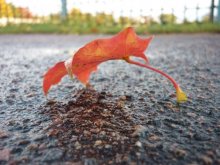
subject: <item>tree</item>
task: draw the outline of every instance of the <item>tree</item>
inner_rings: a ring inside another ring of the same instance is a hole
[[[160,18],[161,25],[162,24],[172,24],[176,23],[176,21],[177,17],[173,14],[161,14],[159,18]]]
[[[207,23],[210,22],[210,14],[207,14],[202,17],[202,21],[203,23]]]

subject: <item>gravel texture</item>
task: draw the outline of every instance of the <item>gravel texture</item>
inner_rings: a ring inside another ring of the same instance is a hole
[[[220,34],[198,34],[196,35],[159,35],[155,37],[147,52],[151,64],[171,75],[181,86],[188,95],[189,102],[179,105],[175,101],[175,92],[171,84],[163,77],[149,70],[128,64],[123,61],[109,61],[100,65],[99,71],[91,76],[92,87],[86,89],[76,80],[71,81],[68,77],[64,78],[60,84],[52,88],[47,98],[42,93],[42,76],[46,70],[57,62],[68,58],[70,54],[84,44],[94,39],[107,36],[43,35],[0,35],[0,164],[60,164],[73,165],[120,164],[201,164],[207,165],[220,164],[220,54]]]

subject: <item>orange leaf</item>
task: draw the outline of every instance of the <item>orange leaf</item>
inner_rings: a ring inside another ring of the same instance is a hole
[[[126,59],[130,57],[128,56],[134,56],[139,57],[143,59],[148,63],[148,59],[147,58],[144,54],[144,52],[148,46],[152,38],[144,39],[139,38],[134,31],[133,28],[129,27],[124,30],[116,35],[109,39],[98,39],[91,42],[87,44],[83,47],[78,50],[75,54],[72,61],[72,72],[83,84],[87,84],[88,83],[90,74],[97,69],[97,66],[101,63],[109,60]]]
[[[51,85],[55,85],[55,84],[59,83],[63,76],[64,76],[68,73],[67,72],[64,62],[60,62],[58,63],[47,71],[48,72],[44,75],[43,86],[43,90],[45,95],[47,95],[49,88],[50,90]]]
[[[91,42],[87,44],[76,52],[72,59],[70,59],[64,62],[60,62],[50,69],[48,71],[44,76],[43,86],[43,90],[46,96],[51,86],[57,84],[62,78],[64,76],[68,73],[72,78],[72,74],[76,76],[82,83],[86,85],[88,83],[91,72],[96,71],[99,64],[108,60],[125,59],[132,55],[144,59],[148,64],[148,60],[144,53],[144,52],[148,46],[152,38],[144,39],[139,38],[134,31],[133,28],[129,27],[119,33],[111,38],[107,39],[98,39]]]
[[[131,64],[137,65],[151,70],[156,72],[162,75],[171,81],[176,90],[177,102],[185,102],[187,99],[187,97],[173,78],[167,74],[149,65],[148,64],[148,60],[144,53],[153,37],[148,38],[144,39],[139,38],[131,27],[127,28],[111,38],[107,39],[98,39],[91,42],[87,44],[76,52],[72,58],[64,62],[61,62],[57,64],[46,73],[44,77],[43,88],[45,96],[52,85],[56,84],[60,81],[62,77],[68,73],[70,76],[75,75],[83,84],[87,85],[89,81],[89,77],[92,72],[97,70],[97,66],[101,63],[110,60],[120,60],[118,59],[124,60]],[[133,61],[128,57],[133,56],[142,58],[147,64],[144,64]]]

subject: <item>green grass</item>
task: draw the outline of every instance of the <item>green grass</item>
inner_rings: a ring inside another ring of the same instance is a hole
[[[148,32],[151,33],[220,33],[220,24],[202,23],[194,23],[190,24],[179,24],[171,25],[173,24],[167,25],[153,25],[148,28]]]
[[[85,22],[85,23],[78,25],[80,24],[68,23],[63,23],[53,24],[51,23],[33,24],[8,25],[4,27],[0,27],[0,34],[24,34],[28,33],[32,34],[37,33],[44,33],[48,34],[52,33],[61,34],[88,34],[97,33],[110,34],[114,34],[121,30],[124,26],[116,24],[117,25],[107,25],[109,26],[102,25],[98,25],[100,26],[90,24]],[[202,23],[193,23],[191,24],[173,24],[163,25],[157,24],[148,26],[144,25],[133,25],[136,29],[137,33],[142,34],[154,34],[175,33],[220,33],[220,24]]]

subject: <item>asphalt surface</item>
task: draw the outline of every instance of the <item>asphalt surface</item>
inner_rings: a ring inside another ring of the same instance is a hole
[[[100,65],[99,71],[93,74],[90,79],[94,89],[86,89],[76,80],[71,81],[68,77],[64,78],[60,84],[52,88],[47,99],[43,96],[42,85],[42,77],[49,67],[53,66],[56,62],[67,59],[70,54],[86,43],[96,38],[109,37],[94,35],[86,36],[64,35],[0,35],[0,164],[99,164],[220,164],[220,50],[220,34],[193,34],[189,35],[156,35],[146,53],[150,60],[151,65],[164,71],[169,74],[177,81],[188,96],[189,102],[180,105],[176,104],[173,87],[165,78],[149,70],[130,65],[122,61],[109,61]]]

